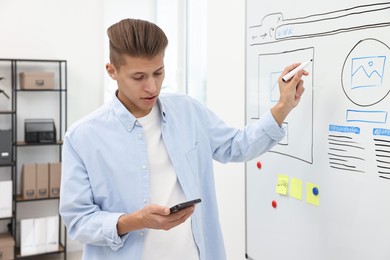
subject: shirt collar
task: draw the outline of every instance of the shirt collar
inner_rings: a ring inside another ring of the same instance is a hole
[[[134,125],[138,124],[137,120],[127,109],[117,97],[117,91],[116,91],[113,96],[111,103],[112,108],[124,127],[129,131],[131,131],[134,127]],[[160,109],[161,117],[164,123],[165,121],[166,123],[166,109],[159,96],[157,101]]]
[[[160,109],[161,117],[164,123],[165,121],[166,123],[166,108],[162,101],[160,97],[159,97],[157,101]]]

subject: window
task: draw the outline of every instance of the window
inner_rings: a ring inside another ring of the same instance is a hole
[[[206,103],[207,69],[207,26],[207,4],[206,0],[156,0],[156,22],[165,32],[169,40],[169,44],[167,48],[165,57],[166,69],[166,78],[163,87],[163,91],[171,91],[189,94],[200,101]]]
[[[148,20],[154,22],[162,28],[167,35],[169,42],[165,55],[165,69],[166,75],[161,91],[185,93],[190,95],[201,102],[206,103],[207,71],[207,19],[207,4],[206,0],[156,0],[151,4],[151,0],[143,2],[132,0],[132,3],[126,2],[125,10],[137,5],[138,10],[141,8],[149,9],[143,13],[149,13],[149,16],[138,17],[130,14],[127,14],[131,17]],[[106,75],[104,100],[109,101],[117,87],[115,83]],[[114,22],[107,23],[109,21],[119,21],[122,17],[115,19],[118,12],[106,12],[106,23],[107,27]],[[108,61],[108,42],[106,45],[105,57]],[[114,9],[118,9],[117,5]],[[143,3],[146,6],[142,7]],[[108,41],[107,35],[106,40]]]

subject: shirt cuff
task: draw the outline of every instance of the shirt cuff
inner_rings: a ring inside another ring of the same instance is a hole
[[[123,247],[124,243],[128,236],[128,234],[125,235],[120,237],[118,234],[117,227],[118,220],[120,216],[124,215],[126,213],[111,213],[106,216],[104,220],[102,230],[104,239],[107,241],[111,249],[115,251]]]
[[[268,136],[274,140],[281,140],[285,135],[285,130],[284,128],[279,126],[272,114],[271,110],[267,110],[261,117],[259,121],[262,126],[264,131]]]

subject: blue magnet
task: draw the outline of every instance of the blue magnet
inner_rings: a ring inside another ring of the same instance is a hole
[[[314,187],[312,190],[313,193],[316,197],[319,193],[319,191],[317,187]]]

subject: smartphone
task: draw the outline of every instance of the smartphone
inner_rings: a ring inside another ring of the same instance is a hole
[[[171,207],[170,210],[171,213],[174,213],[179,211],[183,209],[191,206],[201,202],[201,199],[199,198],[197,199],[196,199],[180,203],[176,205]]]

